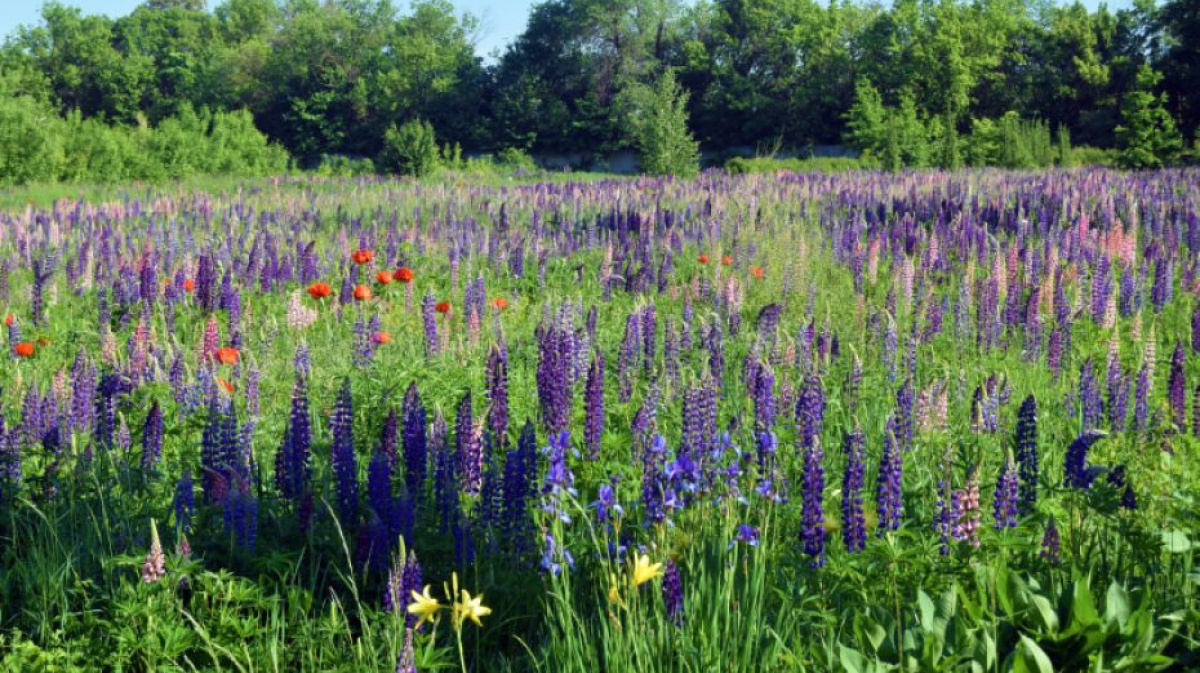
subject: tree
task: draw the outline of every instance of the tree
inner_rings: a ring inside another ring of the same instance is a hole
[[[1169,93],[1183,129],[1193,133],[1200,129],[1200,54],[1200,3],[1195,0],[1171,0],[1163,5],[1159,13],[1160,25],[1165,34],[1167,47],[1161,61],[1165,87]]]
[[[636,85],[630,88],[624,106],[631,137],[639,152],[642,172],[657,175],[693,176],[699,171],[699,145],[688,128],[687,95],[679,86],[672,71],[668,70],[662,74],[652,86]]]
[[[1175,159],[1182,148],[1182,139],[1172,118],[1166,108],[1167,100],[1166,93],[1155,95],[1154,90],[1161,83],[1162,75],[1148,66],[1143,66],[1139,72],[1137,90],[1128,96],[1122,110],[1122,124],[1115,129],[1120,151],[1117,162],[1123,167],[1137,169],[1148,169],[1159,168]]]

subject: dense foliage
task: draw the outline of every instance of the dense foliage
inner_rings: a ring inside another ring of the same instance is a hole
[[[429,122],[439,145],[459,145],[469,155],[513,148],[537,153],[582,153],[584,166],[620,148],[640,148],[651,172],[675,171],[645,153],[645,129],[630,124],[628,100],[643,99],[674,72],[688,129],[657,138],[675,145],[692,137],[708,150],[762,151],[779,147],[804,156],[815,146],[845,142],[875,157],[868,163],[889,168],[978,164],[1045,166],[1061,161],[1060,154],[993,146],[1014,128],[1026,140],[1030,129],[1088,147],[1111,148],[1127,143],[1116,129],[1163,128],[1136,118],[1144,95],[1189,139],[1200,125],[1195,82],[1200,68],[1199,22],[1195,0],[1139,1],[1120,11],[1019,0],[856,2],[709,0],[547,0],[533,6],[525,31],[488,64],[475,53],[476,19],[457,15],[448,0],[418,0],[402,10],[390,0],[221,0],[210,14],[192,0],[150,0],[125,17],[109,19],[50,1],[39,24],[16,31],[0,49],[0,94],[38,100],[65,117],[74,114],[118,128],[157,127],[190,111],[249,111],[259,129],[305,167],[372,159],[379,166],[388,131],[420,118]],[[1152,166],[1187,157],[1153,138],[1125,154],[1127,165]],[[25,163],[4,168],[6,182],[48,178],[46,170]],[[61,143],[66,130],[50,130],[49,145]],[[1147,67],[1162,75],[1161,80],[1138,75]]]
[[[692,178],[478,184],[404,180],[275,179],[219,192],[144,190],[0,214],[0,304],[4,321],[0,375],[0,667],[5,670],[634,671],[966,671],[1195,670],[1200,664],[1200,171],[1120,172],[1096,170],[700,174]]]

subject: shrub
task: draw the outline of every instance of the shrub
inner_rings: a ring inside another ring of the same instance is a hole
[[[641,171],[653,175],[674,175],[689,177],[699,173],[699,145],[688,128],[687,95],[678,84],[672,72],[667,71],[651,86],[639,85],[631,88],[626,95],[626,115],[634,145],[638,149]]]
[[[440,165],[440,152],[432,125],[425,120],[413,119],[398,127],[393,125],[385,133],[384,144],[378,163],[379,168],[392,173],[420,177],[428,175]]]

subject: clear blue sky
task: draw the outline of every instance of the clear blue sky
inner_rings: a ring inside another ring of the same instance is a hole
[[[453,5],[461,12],[471,13],[481,20],[477,49],[481,56],[489,56],[494,50],[500,50],[524,30],[529,9],[537,0],[451,0]],[[19,25],[38,23],[42,0],[0,0],[6,6],[0,12],[0,35],[7,36]],[[90,14],[98,13],[116,17],[130,13],[142,0],[59,0],[65,4],[77,6]],[[1106,0],[1111,10],[1129,6],[1131,0]],[[1084,4],[1091,8],[1101,4],[1102,0],[1084,0]],[[408,5],[407,0],[396,0],[396,4],[402,8]],[[210,8],[218,4],[220,0],[207,0]],[[1071,0],[1058,0],[1065,3]]]
[[[535,0],[450,0],[460,12],[467,12],[479,18],[481,24],[477,48],[481,56],[489,56],[493,50],[501,49],[524,30],[528,13]],[[36,24],[40,19],[41,0],[0,0],[0,35],[7,36],[18,26]],[[104,14],[115,18],[129,13],[140,4],[143,0],[58,0],[64,4],[79,7],[87,14]],[[395,4],[403,10],[409,6],[407,0],[394,0]],[[220,0],[207,0],[210,9],[219,4]]]

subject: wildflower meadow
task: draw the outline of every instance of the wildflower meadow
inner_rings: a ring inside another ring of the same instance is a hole
[[[18,671],[619,671],[973,671],[1189,671],[1200,667],[1200,170],[1091,170],[701,174],[693,178],[457,180],[291,177],[200,187],[127,188],[0,212],[0,670]]]

